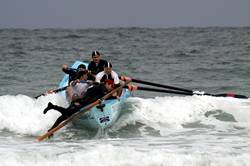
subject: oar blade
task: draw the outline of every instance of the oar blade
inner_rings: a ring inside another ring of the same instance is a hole
[[[241,95],[233,93],[225,93],[221,94],[216,94],[212,96],[221,97],[230,97],[242,99],[248,99],[248,97],[244,95]]]

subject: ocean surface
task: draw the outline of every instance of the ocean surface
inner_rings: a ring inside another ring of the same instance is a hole
[[[53,165],[62,166],[67,165],[108,166],[132,166],[136,165],[155,166],[245,166],[250,164],[250,99],[239,99],[230,97],[190,96],[153,92],[136,91],[126,102],[121,115],[115,125],[103,132],[80,128],[76,128],[70,124],[57,132],[52,139],[41,142],[36,142],[36,137],[46,132],[60,114],[52,110],[44,116],[43,111],[49,101],[62,106],[69,105],[58,93],[34,99],[34,97],[50,89],[56,89],[64,74],[61,69],[62,64],[71,65],[75,60],[90,61],[92,50],[97,50],[102,53],[103,58],[112,62],[114,70],[120,74],[124,74],[133,78],[194,90],[204,91],[211,94],[216,94],[232,92],[250,97],[250,27],[239,28],[221,27],[195,28],[184,28],[153,29],[143,28],[76,29],[0,29],[0,166],[29,166],[37,165],[46,166]]]

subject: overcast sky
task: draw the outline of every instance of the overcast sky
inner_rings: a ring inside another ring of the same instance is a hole
[[[0,0],[0,28],[46,28],[50,27],[67,28],[96,28],[119,27],[168,27],[191,26],[199,27],[214,26],[250,26],[250,0]]]

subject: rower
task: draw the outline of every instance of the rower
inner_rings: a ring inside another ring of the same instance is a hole
[[[104,67],[103,67],[106,62],[107,64],[107,61],[102,59],[101,58],[101,54],[97,51],[93,51],[92,54],[92,60],[89,64],[88,66],[88,70],[90,71],[89,75],[89,79],[94,81],[97,73],[98,73],[104,70]]]
[[[90,80],[86,80],[88,79],[88,73],[85,69],[85,71],[79,71],[78,74],[77,79],[70,82],[70,86],[68,87],[66,91],[67,97],[69,101],[73,101],[77,99],[82,97],[87,90],[93,83],[94,82]]]
[[[110,62],[106,62],[104,65],[104,71],[100,72],[96,75],[96,77],[95,81],[99,83],[104,82],[107,80],[112,80],[114,83],[114,88],[118,87],[125,82],[119,80],[119,78],[118,74],[114,71],[113,72],[112,65]],[[120,96],[122,92],[122,88],[119,92],[118,90],[117,96]]]
[[[86,66],[84,64],[80,64],[77,68],[77,69],[67,67],[69,66],[65,64],[63,64],[62,67],[62,71],[69,75],[69,80],[68,84],[69,83],[77,78],[79,70],[80,71],[84,71],[86,70]]]

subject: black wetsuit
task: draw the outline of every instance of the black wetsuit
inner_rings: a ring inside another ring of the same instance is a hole
[[[68,108],[65,108],[58,106],[52,104],[46,108],[48,110],[53,109],[59,111],[62,115],[60,116],[49,130],[53,129],[54,128],[60,124],[61,122],[65,120],[72,115],[77,112],[82,108],[92,103],[101,98],[108,93],[108,91],[103,83],[98,85],[95,85],[87,90],[87,91],[83,97],[72,102]]]
[[[72,81],[77,79],[78,75],[78,73],[79,69],[75,69],[71,68],[65,69],[63,67],[62,71],[69,75],[69,79],[68,83],[70,83]]]
[[[96,75],[98,73],[104,70],[104,64],[108,63],[107,62],[106,60],[100,59],[100,62],[97,64],[93,61],[90,62],[88,66],[88,70],[90,70],[92,74]],[[96,79],[92,76],[93,77],[89,77],[89,79],[94,80]]]

